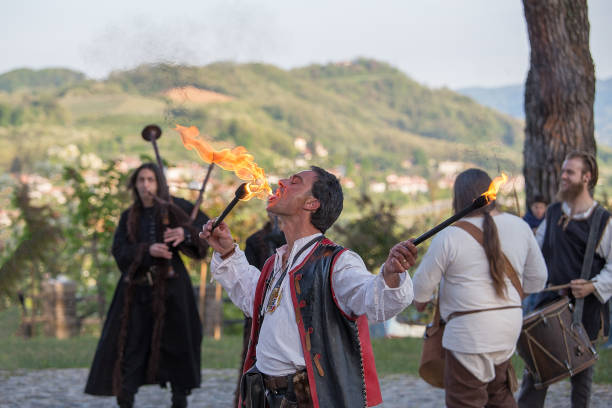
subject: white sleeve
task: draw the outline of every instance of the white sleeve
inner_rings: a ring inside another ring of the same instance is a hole
[[[400,312],[412,302],[413,296],[412,281],[406,272],[400,274],[400,285],[396,288],[391,288],[387,286],[381,273],[374,275],[368,271],[361,257],[354,252],[347,250],[340,255],[335,264],[332,276],[332,286],[338,306],[346,315],[353,316],[367,315],[368,320],[380,322],[387,320]]]
[[[449,258],[447,254],[448,246],[444,239],[445,234],[434,237],[428,250],[423,257],[413,277],[415,300],[421,303],[425,303],[430,301],[436,288],[439,284],[444,273],[449,265]]]
[[[606,259],[606,263],[598,275],[596,275],[596,282],[594,282],[595,291],[594,294],[604,304],[612,295],[612,216],[605,229],[596,252],[598,254]]]
[[[260,271],[255,267],[249,264],[243,251],[235,243],[235,253],[223,260],[218,252],[214,252],[211,262],[211,273],[214,279],[218,281],[223,287],[234,304],[242,310],[248,317],[252,317],[253,304],[255,292],[260,275]]]
[[[547,281],[548,275],[546,264],[536,238],[529,229],[527,236],[528,244],[528,251],[525,262],[522,278],[523,291],[526,293],[532,293],[537,292],[544,288]]]

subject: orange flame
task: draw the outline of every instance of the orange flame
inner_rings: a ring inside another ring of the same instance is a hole
[[[498,192],[501,186],[507,182],[508,178],[506,174],[502,172],[501,176],[494,178],[491,183],[488,190],[481,195],[485,196],[488,202],[495,200]]]
[[[248,194],[240,200],[247,201],[254,197],[265,200],[273,192],[267,181],[264,170],[259,167],[253,160],[253,156],[242,146],[238,146],[232,149],[224,149],[216,151],[206,142],[198,138],[200,132],[195,126],[185,127],[177,124],[175,130],[179,132],[184,146],[189,150],[195,149],[201,159],[208,163],[214,163],[226,170],[232,171],[241,179],[247,181],[246,189]]]

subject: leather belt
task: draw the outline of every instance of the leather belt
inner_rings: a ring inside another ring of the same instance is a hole
[[[290,381],[294,382],[294,378],[299,377],[296,381],[300,382],[305,380],[307,382],[307,377],[306,370],[302,370],[295,373],[284,376],[272,376],[266,375],[262,373],[264,379],[264,383],[267,390],[274,392],[287,390]]]
[[[137,277],[132,280],[134,284],[139,285],[144,285],[153,286],[156,275],[159,273],[156,266],[151,266],[147,271],[143,273],[139,273]],[[175,278],[177,275],[171,266],[167,271],[166,279]],[[125,281],[129,283],[129,280],[126,276]]]
[[[264,382],[265,386],[269,391],[273,391],[286,390],[288,386],[288,376],[270,376],[264,375]]]

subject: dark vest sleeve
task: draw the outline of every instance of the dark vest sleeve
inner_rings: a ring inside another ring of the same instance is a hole
[[[347,408],[371,406],[380,404],[382,400],[376,372],[366,316],[354,317],[346,316],[336,304],[331,283],[334,262],[345,249],[324,238],[303,263],[294,268],[289,274],[291,294],[300,336],[301,345],[308,374],[311,396],[315,408]],[[263,300],[265,280],[273,268],[274,255],[265,264],[257,286],[253,308],[253,316],[258,316]],[[261,321],[257,317],[253,319],[249,348],[243,369],[244,372],[255,364],[255,353]]]
[[[369,330],[366,316],[346,316],[337,304],[332,285],[332,276],[335,262],[345,249],[328,240],[324,240],[300,269],[290,275],[290,281],[299,330],[302,341],[302,347],[307,368],[312,397],[316,407],[361,407],[377,405],[382,401],[369,335]]]

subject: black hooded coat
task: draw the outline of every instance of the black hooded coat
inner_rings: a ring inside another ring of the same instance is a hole
[[[159,384],[163,386],[167,383],[186,391],[200,386],[202,327],[193,288],[187,271],[179,255],[179,251],[191,257],[200,259],[206,256],[207,244],[197,236],[209,218],[199,211],[195,222],[189,222],[188,215],[194,206],[187,201],[173,196],[173,204],[169,205],[169,227],[174,228],[180,226],[185,229],[185,241],[171,249],[173,256],[169,263],[172,277],[164,278],[160,285],[156,279],[153,286],[147,283],[146,273],[154,266],[163,271],[165,262],[148,254],[150,245],[156,242],[163,242],[163,229],[160,204],[156,203],[154,207],[137,209],[133,206],[122,213],[119,224],[114,236],[112,251],[121,273],[104,325],[87,381],[85,392],[94,395],[117,395],[122,388],[135,393],[141,384]],[[169,269],[167,261],[164,268]],[[159,334],[155,340],[156,329]]]

